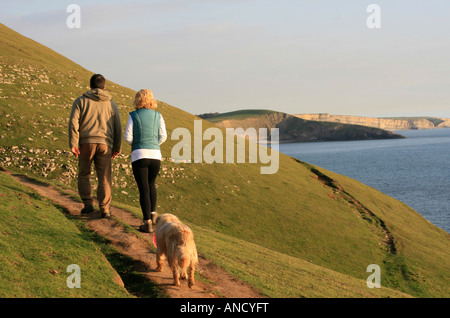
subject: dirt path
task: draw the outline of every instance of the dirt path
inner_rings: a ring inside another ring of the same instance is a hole
[[[141,220],[129,212],[115,207],[110,208],[113,218],[100,218],[100,212],[94,212],[86,216],[81,216],[80,211],[83,206],[82,203],[73,200],[70,195],[63,194],[54,187],[40,182],[25,176],[4,171],[21,183],[31,188],[36,192],[62,207],[70,214],[85,220],[88,227],[110,241],[121,253],[130,257],[137,261],[141,272],[144,272],[146,277],[159,285],[170,298],[215,298],[219,297],[232,298],[259,298],[263,297],[246,284],[238,280],[208,260],[199,255],[199,265],[197,270],[208,283],[197,280],[195,285],[191,289],[187,287],[187,282],[183,280],[180,288],[172,285],[173,281],[172,274],[167,264],[162,272],[157,272],[153,270],[156,266],[156,255],[150,251],[148,244],[152,242],[153,234],[141,233],[143,240],[132,233],[127,232],[118,220],[127,224],[136,229],[141,225]]]

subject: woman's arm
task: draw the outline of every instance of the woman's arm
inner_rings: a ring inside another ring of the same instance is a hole
[[[158,144],[160,145],[164,142],[165,142],[167,138],[167,134],[165,124],[165,122],[161,114],[160,116],[160,122],[159,133],[159,137]]]
[[[131,145],[133,141],[133,121],[131,117],[129,115],[127,125],[125,131],[124,137],[125,141]]]

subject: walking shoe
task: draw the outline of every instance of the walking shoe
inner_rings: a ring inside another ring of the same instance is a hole
[[[145,223],[139,226],[139,231],[142,232],[147,233],[151,233],[153,232],[152,223],[150,222],[145,222]]]
[[[156,225],[156,221],[158,217],[158,213],[156,212],[152,212],[151,215],[151,220],[153,225]]]
[[[83,209],[81,209],[81,214],[85,214],[90,213],[94,211],[94,209],[93,205],[85,205]]]
[[[101,210],[101,214],[102,218],[110,218],[111,216],[111,214],[109,210]]]

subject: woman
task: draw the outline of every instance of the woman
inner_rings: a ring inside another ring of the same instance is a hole
[[[156,208],[157,195],[156,190],[155,181],[160,169],[161,161],[161,155],[160,146],[167,138],[167,136],[164,119],[160,113],[156,111],[157,103],[151,91],[147,89],[142,89],[136,93],[135,99],[133,103],[136,110],[130,113],[125,132],[124,137],[127,142],[132,145],[131,161],[134,176],[139,189],[140,197],[140,204],[143,215],[143,223],[139,228],[140,231],[148,233],[153,232],[152,226],[155,222],[157,217]]]

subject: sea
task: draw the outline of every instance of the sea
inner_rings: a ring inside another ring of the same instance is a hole
[[[278,148],[280,152],[295,158],[357,180],[405,203],[419,213],[430,222],[450,233],[450,127],[440,129],[418,130],[404,130],[395,132],[406,137],[402,139],[320,142],[280,144]]]

